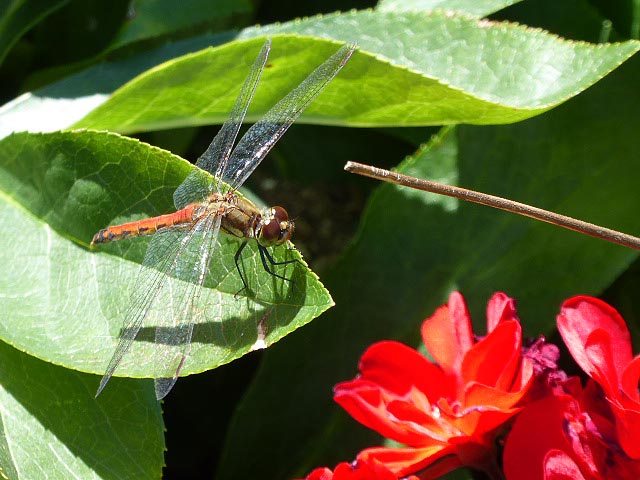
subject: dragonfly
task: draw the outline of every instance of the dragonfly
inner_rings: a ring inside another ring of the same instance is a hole
[[[156,399],[163,399],[174,386],[189,354],[194,327],[202,314],[198,301],[219,244],[219,232],[241,241],[234,258],[235,264],[244,288],[248,286],[240,268],[241,254],[248,242],[256,242],[264,270],[273,276],[288,282],[292,280],[276,272],[277,267],[297,260],[276,261],[267,249],[285,244],[293,236],[294,224],[283,207],[277,206],[261,209],[249,200],[237,194],[238,190],[291,125],[346,64],[356,48],[354,44],[344,45],[268,111],[261,120],[250,127],[234,148],[235,141],[266,64],[272,42],[267,39],[255,60],[235,102],[229,117],[206,150],[197,160],[196,166],[173,193],[176,212],[101,229],[94,235],[91,246],[139,236],[153,235],[146,252],[136,284],[129,303],[119,340],[97,390],[96,397],[101,393],[130,349],[142,326],[151,320],[155,321],[155,339],[152,362]]]

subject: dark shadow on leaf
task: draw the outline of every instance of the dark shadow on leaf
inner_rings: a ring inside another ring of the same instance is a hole
[[[295,262],[292,277],[293,282],[289,282],[273,277],[273,290],[276,294],[275,298],[271,301],[262,300],[254,294],[250,284],[247,296],[237,298],[236,302],[245,302],[250,314],[246,316],[231,316],[221,321],[215,321],[208,319],[195,324],[192,343],[211,344],[232,349],[244,353],[249,346],[255,345],[261,336],[267,336],[267,345],[270,332],[280,329],[287,330],[287,326],[296,318],[300,309],[304,304],[307,288],[307,277],[305,267]],[[144,327],[140,329],[135,341],[142,342],[155,343],[157,338],[173,338],[172,329],[177,331],[177,327]],[[241,354],[233,357],[238,358]]]

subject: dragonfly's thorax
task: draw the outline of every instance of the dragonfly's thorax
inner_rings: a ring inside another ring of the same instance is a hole
[[[221,216],[221,229],[228,234],[245,239],[256,239],[262,246],[271,246],[280,245],[290,239],[294,230],[294,222],[289,220],[286,210],[278,206],[267,208],[261,211],[250,201],[230,193],[225,195],[215,194],[210,196],[206,205],[206,210]]]

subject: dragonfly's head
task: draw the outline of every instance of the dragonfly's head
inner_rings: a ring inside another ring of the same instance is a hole
[[[284,208],[279,206],[275,206],[267,209],[263,214],[258,228],[257,237],[258,242],[264,246],[275,246],[280,245],[290,239],[294,231],[294,222],[290,220],[288,214]]]

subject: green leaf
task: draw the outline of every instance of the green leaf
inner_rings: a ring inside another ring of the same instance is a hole
[[[49,134],[15,134],[0,142],[0,224],[7,232],[0,241],[0,260],[8,272],[0,281],[2,312],[9,312],[0,326],[0,338],[21,350],[50,362],[86,372],[103,373],[119,336],[130,294],[134,289],[149,237],[120,241],[89,251],[88,245],[94,233],[105,226],[173,211],[172,194],[190,170],[190,165],[169,153],[134,140],[103,132],[75,131]],[[222,235],[222,244],[216,251],[201,299],[204,319],[196,327],[190,356],[183,370],[184,374],[199,372],[227,363],[254,349],[270,345],[317,316],[332,305],[331,298],[313,273],[301,263],[278,268],[278,273],[293,278],[295,287],[264,272],[256,247],[250,243],[242,254],[242,267],[250,289],[235,297],[242,285],[232,260],[240,242]],[[153,328],[144,328],[116,374],[139,377],[152,376]],[[296,251],[277,246],[272,252],[277,261],[300,257]]]
[[[473,0],[381,0],[376,7],[380,11],[429,11],[438,9],[443,10],[461,12],[480,17],[487,16],[511,5],[518,3],[523,0],[484,0],[480,2]]]
[[[48,15],[64,6],[69,0],[3,0],[0,5],[0,65],[11,48],[23,34]]]
[[[359,50],[339,75],[302,117],[311,123],[368,126],[406,126],[464,122],[481,124],[513,122],[536,115],[574,96],[607,74],[639,49],[640,43],[632,41],[622,44],[592,45],[567,41],[544,32],[513,24],[494,22],[443,12],[383,12],[361,11],[314,18],[299,22],[248,29],[240,37],[260,36],[255,40],[231,43],[171,61],[138,77],[113,94],[110,99],[79,122],[77,126],[126,132],[219,122],[224,120],[236,94],[236,86],[246,76],[248,64],[266,36],[275,37],[269,66],[261,82],[270,88],[258,89],[250,113],[252,119],[258,118],[337,47],[324,40],[296,36],[330,36],[337,40],[358,40]]]
[[[246,0],[217,0],[213,2],[209,0],[193,0],[187,3],[177,0],[137,0],[131,3],[129,19],[123,26],[109,49],[115,49],[126,45],[144,40],[158,39],[179,34],[193,33],[203,29],[214,30],[220,30],[228,26],[231,20],[248,14],[252,9],[252,5]]]
[[[140,388],[139,381],[114,381],[111,389],[97,400],[94,396],[97,377],[76,372],[43,362],[0,342],[0,429],[0,474],[4,478],[79,478],[88,479],[159,478],[162,471],[164,446],[163,423],[159,405],[155,398],[152,383],[147,381],[144,389]]]
[[[257,52],[264,42],[262,38],[244,42],[232,42],[216,49],[209,49],[166,63],[162,66],[138,77],[113,95],[109,101],[99,107],[77,124],[79,126],[105,128],[126,131],[162,129],[170,126],[199,125],[226,120],[238,93],[238,87],[243,83]],[[268,63],[261,80],[262,89],[258,87],[247,116],[255,121],[287,93],[295,87],[319,65],[338,49],[334,43],[307,39],[307,46],[301,50],[294,48],[301,40],[291,37],[283,37],[274,41]],[[334,110],[342,107],[338,101],[322,102],[328,96],[324,93],[305,110],[307,117],[316,117],[316,123],[330,123],[322,117],[331,118]],[[327,88],[339,92],[339,75]],[[298,66],[295,70],[290,68],[291,63]]]
[[[329,37],[340,42],[357,40],[360,49],[345,68],[302,117],[303,122],[340,125],[385,126],[431,125],[458,122],[483,124],[512,122],[536,115],[574,96],[604,76],[638,50],[640,42],[597,45],[563,40],[551,34],[519,25],[439,12],[393,12],[356,11],[247,29],[234,41],[180,58],[174,57],[231,39],[220,35],[197,37],[95,67],[41,91],[17,99],[0,111],[0,137],[16,130],[53,130],[67,127],[83,113],[92,112],[78,126],[109,129],[124,132],[224,122],[237,92],[233,86],[246,75],[250,60],[267,36],[274,37],[271,66],[265,74],[250,113],[250,120],[256,120],[317,65],[335,51],[337,45],[317,37]],[[110,96],[111,92],[137,74],[141,75]],[[239,40],[252,37],[260,38],[245,42]]]
[[[524,333],[535,337],[552,330],[561,301],[574,294],[600,294],[639,256],[636,251],[519,216],[385,183],[379,187],[366,206],[358,236],[334,269],[323,277],[337,304],[324,318],[267,352],[261,368],[230,428],[218,478],[288,478],[305,476],[313,467],[353,460],[360,449],[380,444],[381,439],[332,404],[331,386],[356,376],[359,356],[376,340],[395,339],[418,346],[420,323],[446,301],[449,291],[460,290],[468,301],[477,334],[485,333],[485,306],[492,293],[501,290],[516,299]],[[549,113],[514,125],[447,128],[427,146],[401,164],[399,170],[407,174],[502,196],[636,235],[640,234],[637,218],[640,141],[638,137],[640,98],[636,93],[640,62],[636,57],[592,89]],[[239,450],[254,452],[250,463],[234,454]],[[274,431],[279,431],[278,444],[265,448]],[[322,355],[309,351],[309,345],[321,346]]]

